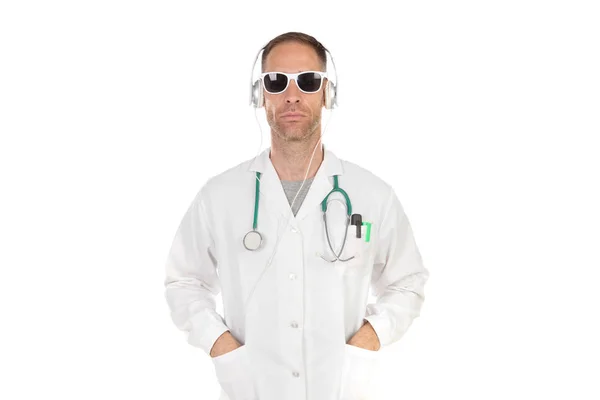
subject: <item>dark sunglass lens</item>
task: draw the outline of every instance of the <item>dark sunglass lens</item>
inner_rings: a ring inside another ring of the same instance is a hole
[[[286,88],[287,82],[287,78],[285,75],[278,73],[270,73],[264,76],[264,82],[265,88],[268,92],[277,93],[282,91]]]
[[[307,92],[315,92],[319,90],[321,83],[321,77],[319,74],[312,72],[306,72],[308,73],[303,73],[298,76],[297,82],[300,89]]]

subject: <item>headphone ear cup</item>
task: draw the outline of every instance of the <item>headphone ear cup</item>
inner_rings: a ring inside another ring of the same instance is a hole
[[[259,81],[258,88],[258,102],[259,106],[257,107],[261,108],[264,107],[265,103],[264,93],[262,85],[262,81]]]
[[[335,85],[328,80],[326,85],[325,92],[325,108],[329,110],[334,108],[336,100],[336,90]]]
[[[261,108],[264,104],[264,99],[262,87],[262,83],[260,80],[256,80],[252,87],[252,96],[251,103],[253,107],[257,108]]]

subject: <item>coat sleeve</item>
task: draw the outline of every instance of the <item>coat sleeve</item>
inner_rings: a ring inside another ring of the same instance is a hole
[[[421,307],[424,301],[424,287],[429,275],[428,270],[424,267],[421,255],[415,241],[410,223],[396,194],[392,187],[383,218],[380,222],[379,236],[371,282],[372,293],[376,298],[376,302],[367,305],[364,319],[370,322],[378,337],[382,347],[398,341],[407,331],[413,320],[419,316]]]
[[[175,234],[166,262],[165,295],[170,311],[171,318],[178,329],[186,333],[188,344],[203,349],[209,356],[213,345],[220,335],[229,330],[220,314],[216,312],[216,296],[220,293],[221,288],[217,272],[217,260],[214,253],[214,242],[211,236],[205,210],[200,191],[194,199],[185,214]]]

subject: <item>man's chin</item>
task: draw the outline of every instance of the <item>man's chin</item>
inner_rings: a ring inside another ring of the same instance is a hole
[[[306,140],[310,135],[305,131],[289,131],[285,132],[284,130],[283,136],[287,141],[292,142],[298,142]]]
[[[281,137],[287,140],[292,141],[299,141],[306,138],[309,134],[307,129],[303,129],[299,127],[292,128],[288,127],[280,127],[279,131]]]

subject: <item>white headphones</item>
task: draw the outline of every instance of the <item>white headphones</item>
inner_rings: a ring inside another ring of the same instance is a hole
[[[253,81],[254,76],[254,72],[259,55],[263,52],[265,47],[263,47],[258,53],[253,64],[251,75],[250,90],[250,105],[256,108],[262,108],[264,105],[264,97],[262,83],[260,78]],[[328,78],[325,89],[325,108],[330,110],[337,106],[337,85],[338,81],[337,72],[333,58],[330,52],[326,48],[325,50],[329,57],[333,66],[335,77],[335,83]]]

